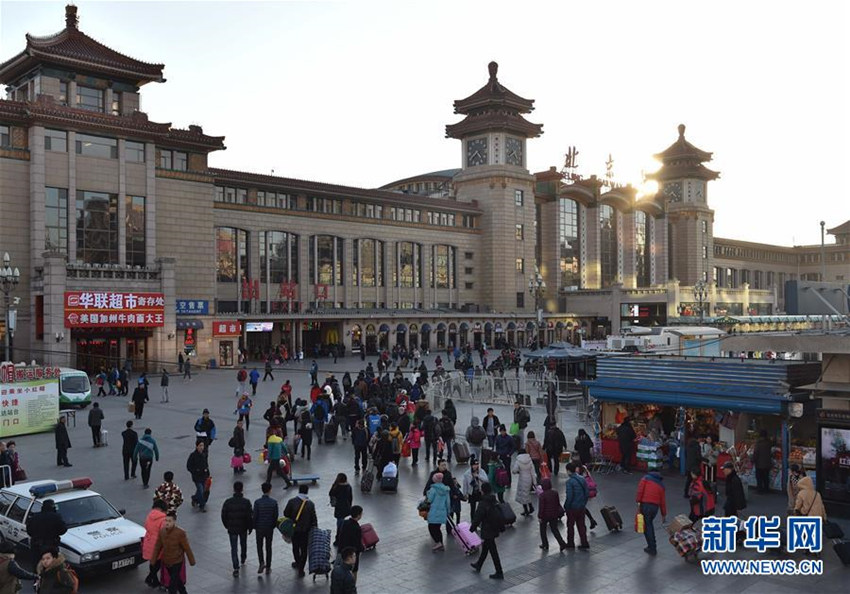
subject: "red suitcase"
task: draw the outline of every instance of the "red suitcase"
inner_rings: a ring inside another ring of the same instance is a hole
[[[361,536],[362,544],[365,550],[373,550],[380,540],[372,524],[368,523],[361,525]]]

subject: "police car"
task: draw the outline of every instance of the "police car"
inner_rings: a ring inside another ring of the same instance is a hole
[[[76,570],[87,572],[96,571],[108,571],[135,566],[143,562],[141,544],[146,531],[143,527],[123,517],[123,510],[117,510],[103,496],[89,489],[93,482],[88,478],[78,478],[70,480],[56,481],[51,480],[23,482],[0,490],[0,539],[13,542],[19,549],[29,550],[30,541],[26,528],[27,517],[40,511],[44,499],[52,499],[67,526],[67,532],[61,537],[60,551]]]

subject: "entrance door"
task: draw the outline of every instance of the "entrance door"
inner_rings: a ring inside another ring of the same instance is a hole
[[[131,361],[133,372],[148,372],[147,349],[147,338],[127,338],[127,358]]]
[[[219,367],[232,367],[234,363],[233,358],[234,348],[233,341],[219,341]]]
[[[76,365],[77,369],[93,374],[99,372],[101,368],[107,369],[109,352],[108,346],[109,340],[102,338],[85,338],[76,340]]]

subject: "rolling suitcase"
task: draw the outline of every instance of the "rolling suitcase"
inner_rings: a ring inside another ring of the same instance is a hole
[[[469,449],[467,444],[463,442],[455,441],[452,447],[453,452],[456,462],[460,464],[464,464],[468,462],[470,455]]]
[[[452,524],[452,533],[455,540],[464,552],[465,555],[473,554],[482,544],[481,538],[475,533],[470,531],[470,524],[467,522],[462,522],[456,525]]]
[[[508,502],[498,503],[498,508],[501,514],[504,521],[504,526],[512,526],[516,521],[516,516],[513,510]]]
[[[364,550],[374,550],[377,544],[380,540],[371,523],[367,523],[362,525],[361,526],[361,540]]]
[[[324,443],[335,443],[337,438],[338,430],[339,426],[336,420],[336,418],[332,418],[325,426],[324,431]]]
[[[371,468],[367,468],[364,473],[361,479],[360,487],[362,493],[368,493],[372,491],[375,475]]]
[[[315,528],[309,532],[308,549],[308,565],[309,573],[313,574],[313,581],[319,575],[324,575],[327,580],[331,569],[331,531]]]
[[[100,445],[103,446],[108,446],[108,430],[102,429],[100,431]]]
[[[380,484],[380,491],[385,492],[390,492],[394,493],[397,492],[398,484],[398,477],[386,477],[381,477]]]
[[[622,530],[623,526],[622,518],[614,506],[606,506],[601,509],[601,513],[604,520],[609,531],[618,531]]]

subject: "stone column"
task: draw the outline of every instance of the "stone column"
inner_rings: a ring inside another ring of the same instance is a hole
[[[668,219],[664,216],[652,219],[654,234],[653,246],[655,250],[655,274],[652,280],[654,284],[661,284],[667,281],[669,277],[669,244]]]
[[[155,144],[146,142],[145,149],[146,183],[145,212],[145,234],[146,256],[146,264],[150,265],[155,262],[157,253],[156,232],[156,208],[157,204],[156,181],[156,159]]]
[[[37,267],[41,265],[41,255],[45,248],[46,233],[45,228],[45,176],[46,170],[44,140],[45,131],[43,126],[31,126],[29,130],[29,138],[28,142],[30,154],[29,177],[30,211],[30,252],[32,256],[32,266]],[[68,212],[70,217],[72,212],[69,207]]]
[[[76,133],[72,131],[67,132],[68,150],[69,173],[68,182],[68,261],[72,263],[76,263],[77,246],[76,217],[76,195],[77,191],[76,184]],[[71,88],[73,81],[69,84],[69,95],[71,92]]]
[[[126,198],[127,194],[126,185],[126,141],[123,139],[118,139],[118,160],[119,170],[117,212],[118,224],[118,264],[123,265],[128,264],[126,254],[126,237],[127,233],[126,216]],[[150,234],[146,219],[145,223],[146,243],[147,245],[147,238]],[[150,265],[154,262],[148,259],[147,252],[145,260],[146,265]],[[107,89],[109,97],[111,103],[111,89]],[[147,215],[148,204],[146,198],[145,209]]]
[[[163,365],[176,361],[177,354],[175,345],[180,344],[180,339],[177,335],[176,324],[176,312],[174,306],[177,299],[176,282],[176,259],[168,257],[163,257],[155,260],[154,264],[159,269],[160,279],[160,289],[164,296],[165,303],[164,326],[155,329],[151,344],[153,354],[151,358],[154,361],[161,361]],[[212,354],[206,350],[206,342],[196,339],[199,365],[205,360],[211,358]],[[169,334],[175,334],[174,339],[168,339]],[[151,372],[159,372],[162,370],[154,368]]]
[[[64,326],[64,293],[66,289],[66,258],[64,254],[52,252],[45,252],[40,252],[43,263],[43,300],[44,332],[45,362],[50,364],[73,367],[75,362],[71,360],[71,355],[73,342],[71,329]],[[57,333],[64,334],[65,338],[60,342],[56,342],[55,337]]]

